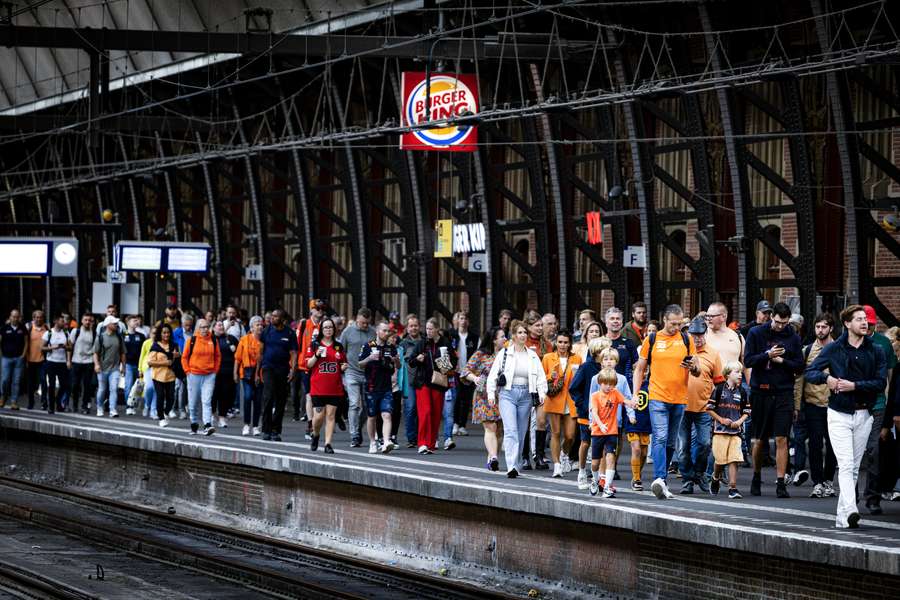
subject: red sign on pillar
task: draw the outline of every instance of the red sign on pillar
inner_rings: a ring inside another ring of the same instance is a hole
[[[602,226],[601,213],[597,211],[586,212],[587,234],[587,241],[591,244],[602,244]]]
[[[401,120],[403,126],[415,125],[431,121],[443,121],[440,127],[416,130],[408,133],[401,134],[400,147],[404,150],[432,150],[443,151],[472,152],[476,149],[477,129],[473,124],[449,124],[445,122],[461,115],[467,116],[479,114],[478,81],[474,75],[441,73],[430,75],[430,95],[426,85],[426,74],[422,72],[403,72],[402,77],[403,102]],[[430,103],[430,120],[427,115],[426,105]]]

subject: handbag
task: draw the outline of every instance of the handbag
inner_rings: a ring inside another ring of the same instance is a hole
[[[431,384],[436,386],[445,387],[445,388],[449,387],[449,381],[447,375],[436,370],[432,371]]]
[[[503,359],[501,364],[500,373],[497,379],[497,388],[505,388],[507,384],[507,379],[505,375],[505,368],[508,351],[505,347],[503,350]]]
[[[563,373],[559,375],[556,379],[548,379],[548,389],[547,393],[548,397],[554,397],[562,391],[564,387],[566,375],[568,371],[571,360],[571,356],[570,356]]]
[[[453,367],[449,364],[449,360],[442,357],[435,359],[429,350],[429,355],[432,361],[432,373],[430,383],[435,386],[446,388],[449,388],[449,379],[446,373]]]

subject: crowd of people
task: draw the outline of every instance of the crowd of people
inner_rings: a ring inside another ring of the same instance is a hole
[[[900,393],[896,380],[900,338],[896,327],[885,335],[875,332],[877,317],[871,306],[850,305],[836,318],[827,312],[816,317],[809,331],[785,303],[758,302],[755,321],[742,326],[728,320],[727,307],[718,301],[691,318],[677,304],[666,307],[659,321],[651,321],[645,304],[636,302],[626,323],[624,311],[612,306],[600,318],[593,310],[582,310],[572,330],[562,328],[554,314],[500,312],[499,321],[480,335],[470,330],[468,314],[459,311],[447,326],[437,319],[392,313],[383,321],[362,307],[351,321],[331,313],[323,300],[311,300],[307,316],[292,320],[282,309],[251,317],[234,306],[196,316],[169,304],[159,322],[146,326],[140,314],[121,318],[114,304],[100,322],[88,312],[77,322],[65,313],[50,322],[36,309],[28,322],[14,309],[0,332],[1,357],[0,408],[118,416],[120,407],[169,427],[176,420],[187,420],[190,435],[211,435],[241,416],[244,435],[282,442],[282,425],[289,406],[296,421],[304,420],[310,451],[334,452],[334,429],[349,430],[351,447],[386,454],[398,449],[401,424],[406,447],[424,455],[453,450],[472,422],[483,427],[486,469],[515,478],[530,470],[549,471],[557,479],[577,470],[577,486],[595,496],[615,498],[618,456],[630,451],[631,489],[644,491],[644,472],[649,470],[650,490],[660,500],[674,497],[668,481],[679,476],[682,494],[727,492],[729,499],[740,499],[738,468],[752,468],[750,495],[763,495],[762,467],[776,467],[775,497],[790,498],[789,486],[811,481],[810,498],[839,496],[836,527],[857,527],[860,518],[857,485],[860,469],[865,469],[864,506],[879,515],[883,498],[896,499]]]

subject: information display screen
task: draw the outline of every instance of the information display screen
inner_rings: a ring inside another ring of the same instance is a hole
[[[46,242],[36,243],[0,242],[0,275],[29,276],[43,276],[50,274],[50,252],[51,244]]]
[[[162,248],[158,247],[149,247],[125,246],[119,248],[120,253],[118,265],[118,270],[123,271],[160,271],[162,268]]]
[[[179,248],[173,247],[168,249],[167,271],[172,272],[206,272],[208,269],[209,253],[209,248]]]

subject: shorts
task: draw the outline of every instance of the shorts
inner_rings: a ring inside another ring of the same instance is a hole
[[[716,465],[726,465],[732,463],[741,463],[744,459],[741,448],[741,436],[738,434],[714,434],[712,441],[712,450]]]
[[[311,396],[312,406],[315,408],[323,408],[327,406],[339,406],[343,398],[342,396]]]
[[[580,424],[578,425],[579,429],[580,441],[586,443],[591,440],[591,436],[590,425]]]
[[[629,443],[639,440],[641,446],[649,446],[650,440],[650,433],[640,433],[630,432],[626,434],[626,438]]]
[[[775,394],[754,390],[750,394],[750,400],[752,415],[752,439],[767,440],[773,435],[777,437],[789,437],[793,418],[794,399],[792,392]]]
[[[617,450],[618,440],[618,434],[614,435],[594,436],[591,437],[591,456],[592,460],[601,460],[605,454],[615,454]]]
[[[382,392],[367,392],[365,396],[366,404],[367,416],[371,418],[377,417],[379,413],[391,413],[393,408],[393,392],[389,390]]]

